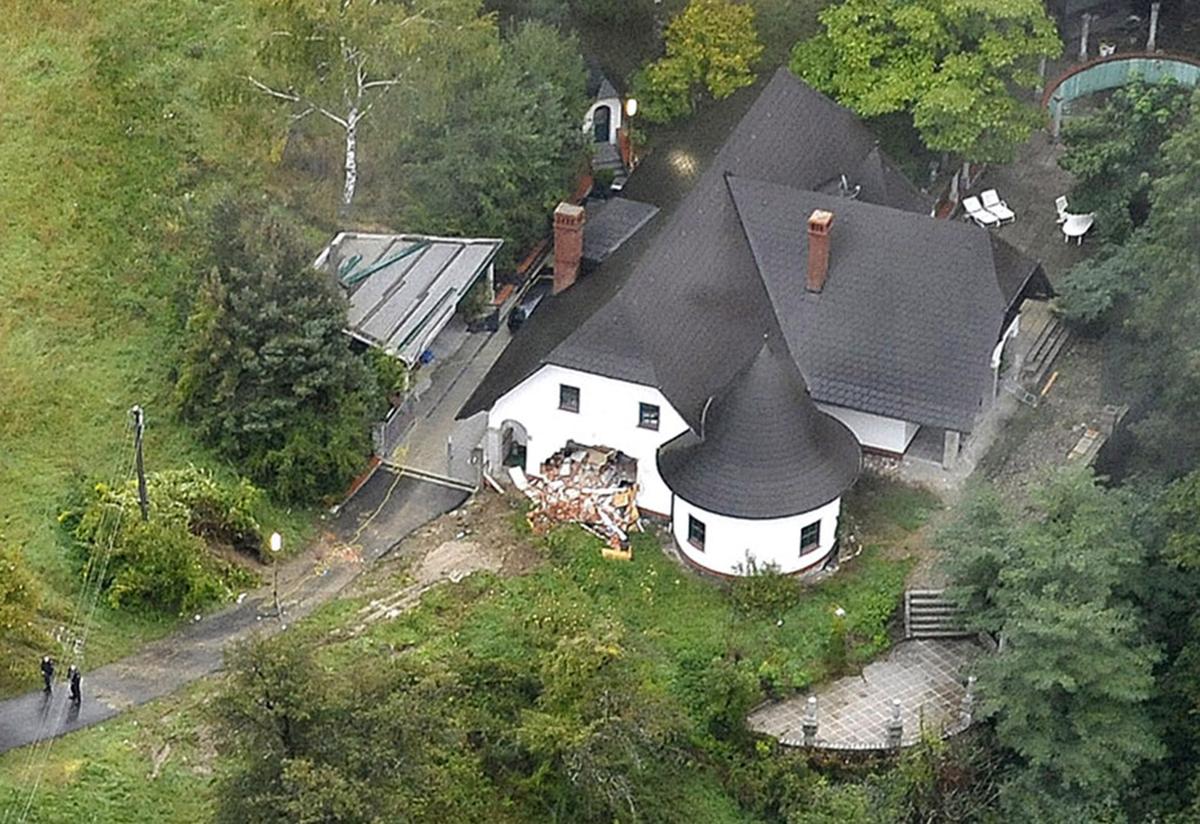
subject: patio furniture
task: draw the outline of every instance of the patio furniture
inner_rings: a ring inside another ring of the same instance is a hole
[[[996,226],[1000,224],[1000,219],[995,215],[983,207],[977,197],[971,196],[963,199],[962,204],[966,212],[967,218],[973,220],[977,225],[985,227]]]
[[[990,189],[981,193],[981,199],[983,207],[998,218],[1001,224],[1014,221],[1016,216],[1015,214],[999,196],[995,189]]]
[[[1068,200],[1066,196],[1060,196],[1054,201],[1058,216],[1057,222],[1061,224],[1066,220],[1068,214],[1067,210],[1068,206]]]
[[[1073,237],[1077,240],[1077,245],[1081,245],[1084,236],[1094,224],[1094,214],[1073,214],[1065,213],[1065,218],[1061,226],[1064,236],[1064,242],[1068,242]]]

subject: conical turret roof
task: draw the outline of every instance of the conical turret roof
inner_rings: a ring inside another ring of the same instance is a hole
[[[765,341],[753,360],[708,403],[699,434],[689,431],[663,445],[658,454],[658,470],[671,490],[690,503],[717,514],[754,519],[785,517],[810,511],[839,497],[856,480],[861,464],[861,451],[856,438],[844,424],[816,407],[790,355],[776,350],[784,344]]]

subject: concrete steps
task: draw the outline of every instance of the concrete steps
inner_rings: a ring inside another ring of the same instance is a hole
[[[1039,388],[1052,367],[1055,360],[1070,339],[1070,330],[1055,317],[1050,316],[1031,346],[1022,365],[1020,377],[1022,384]]]
[[[905,616],[905,637],[910,639],[935,638],[954,638],[967,637],[975,634],[964,627],[960,611],[954,603],[944,597],[944,590],[907,590],[905,594],[904,602]]]

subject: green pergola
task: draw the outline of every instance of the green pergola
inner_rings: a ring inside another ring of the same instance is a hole
[[[1173,79],[1181,84],[1194,87],[1200,84],[1200,60],[1189,56],[1154,53],[1135,53],[1109,56],[1090,61],[1067,72],[1046,89],[1042,102],[1051,113],[1053,134],[1056,139],[1060,133],[1062,119],[1073,100],[1134,82],[1156,83],[1168,79]]]

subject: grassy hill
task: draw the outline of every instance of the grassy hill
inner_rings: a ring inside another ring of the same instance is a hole
[[[21,548],[45,586],[47,627],[53,630],[72,610],[80,585],[58,539],[56,517],[69,491],[84,482],[111,481],[128,472],[128,409],[137,402],[147,409],[146,461],[152,470],[193,462],[212,465],[212,459],[172,417],[171,394],[174,368],[197,271],[195,220],[214,189],[233,180],[243,187],[263,185],[271,143],[269,129],[234,98],[242,90],[234,74],[248,47],[242,3],[124,1],[120,3],[9,2],[0,24],[0,214],[0,536],[4,544]],[[103,614],[89,641],[88,664],[116,656],[144,637],[165,631],[171,623]],[[34,680],[36,651],[7,646],[0,637],[0,692]]]

